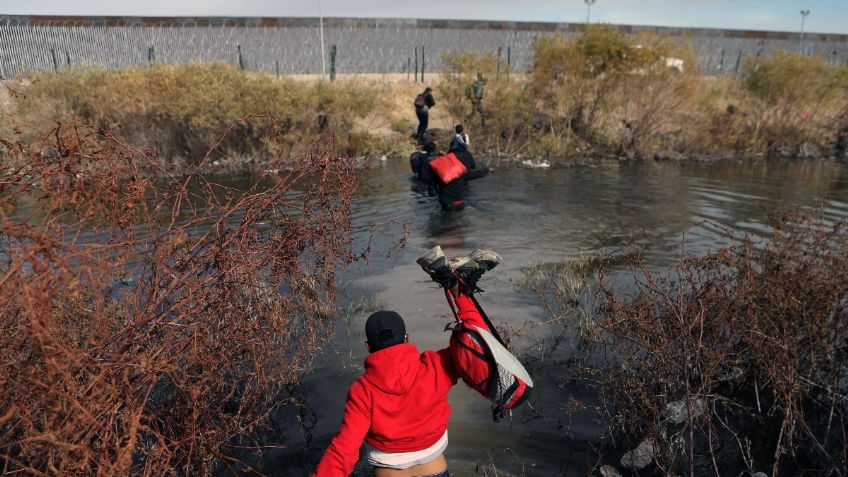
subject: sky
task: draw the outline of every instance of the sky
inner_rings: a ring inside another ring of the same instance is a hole
[[[515,21],[584,22],[587,16],[587,8],[583,0],[0,0],[0,14],[28,15],[155,16],[318,16],[320,2],[326,17],[361,17],[506,20]],[[792,31],[798,31],[801,26],[801,10],[809,10],[805,30],[809,32],[838,33],[848,34],[848,0],[597,0],[591,9],[591,21],[618,24],[700,27]]]

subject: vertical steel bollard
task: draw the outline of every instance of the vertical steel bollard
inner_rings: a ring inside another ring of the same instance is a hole
[[[237,45],[238,58],[239,66],[240,70],[244,71],[244,65],[242,53],[240,45]]]
[[[415,82],[418,82],[418,47],[415,47]]]
[[[330,80],[335,82],[336,76],[336,59],[337,49],[335,44],[332,44],[330,52]]]
[[[56,55],[55,49],[51,49],[51,54],[54,68],[54,72],[58,72],[58,63]]]
[[[424,74],[426,62],[425,57],[424,46],[422,46],[421,49],[422,64],[421,67],[421,82],[424,83]]]

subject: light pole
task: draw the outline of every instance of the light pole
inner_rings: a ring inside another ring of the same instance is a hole
[[[326,66],[325,51],[324,42],[323,21],[322,0],[319,0],[319,19],[320,43],[321,51],[322,73],[322,81],[326,75]]]
[[[801,27],[800,34],[800,53],[804,55],[804,35],[805,21],[806,17],[810,14],[810,10],[801,10],[800,13],[802,17]]]
[[[590,23],[591,7],[598,0],[584,0],[584,1],[587,6],[587,25]]]

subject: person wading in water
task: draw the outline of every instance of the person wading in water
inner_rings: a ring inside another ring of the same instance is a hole
[[[415,345],[410,343],[403,318],[394,311],[378,311],[367,318],[365,328],[369,353],[364,362],[365,373],[351,385],[347,396],[343,419],[339,432],[332,440],[311,477],[348,477],[359,459],[359,450],[364,440],[367,459],[374,468],[375,477],[449,477],[444,451],[448,443],[447,427],[451,409],[448,402],[448,392],[463,375],[454,364],[450,347],[435,351],[427,350],[420,353]],[[447,265],[443,255],[438,264],[428,264],[431,275],[445,285],[456,300],[464,323],[485,328],[485,322],[475,305],[461,290],[475,287],[476,279],[495,265],[468,260],[458,274]],[[460,283],[457,276],[474,276],[474,281]]]

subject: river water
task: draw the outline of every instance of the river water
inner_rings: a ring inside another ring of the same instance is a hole
[[[848,218],[848,163],[799,161],[707,164],[695,163],[612,163],[559,169],[505,168],[471,184],[471,197],[464,212],[443,214],[435,200],[424,195],[413,181],[403,160],[360,174],[352,220],[358,228],[355,246],[363,249],[371,237],[373,251],[367,263],[356,264],[340,275],[342,305],[358,304],[362,309],[349,315],[349,324],[339,326],[337,335],[303,385],[311,408],[300,416],[284,415],[277,417],[284,432],[265,444],[285,447],[263,453],[256,465],[268,475],[306,476],[340,425],[346,389],[362,372],[365,317],[375,308],[394,309],[406,319],[410,339],[422,349],[445,347],[449,336],[442,329],[451,319],[444,297],[414,262],[428,248],[440,244],[448,256],[468,253],[476,248],[492,248],[501,254],[505,262],[483,278],[480,301],[495,321],[544,334],[545,313],[533,296],[516,285],[530,265],[563,262],[585,251],[614,250],[635,240],[645,247],[648,266],[660,268],[673,262],[685,244],[686,253],[702,253],[728,243],[726,229],[760,235],[767,233],[766,218],[775,210],[794,208],[820,209],[830,219]],[[452,410],[447,456],[453,476],[484,475],[584,475],[597,458],[590,447],[602,434],[594,414],[579,407],[595,405],[594,397],[566,382],[556,368],[543,365],[532,368],[538,391],[530,406],[524,406],[505,422],[493,423],[487,401],[461,384],[450,395]],[[395,251],[390,245],[401,236],[401,222],[410,232],[405,247]],[[529,341],[518,344],[522,352],[532,352]],[[309,432],[298,430],[298,422],[305,423]],[[304,451],[305,434],[311,437]]]

